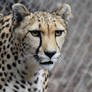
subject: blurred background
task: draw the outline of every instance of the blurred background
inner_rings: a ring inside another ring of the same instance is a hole
[[[73,18],[70,23],[70,27],[66,38],[65,43],[63,46],[61,54],[62,52],[63,56],[63,60],[59,60],[62,62],[57,63],[52,72],[51,73],[49,84],[48,92],[92,92],[92,0],[0,0],[0,12],[5,14],[6,15],[10,13],[11,12],[11,8],[12,4],[19,2],[24,4],[30,11],[40,10],[44,11],[53,11],[57,9],[62,3],[66,3],[70,4],[70,5],[72,9],[72,13],[74,17]]]

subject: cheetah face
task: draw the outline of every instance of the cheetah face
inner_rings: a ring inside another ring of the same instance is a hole
[[[17,18],[16,20],[21,17],[22,21],[20,22],[20,26],[16,28],[16,33],[21,35],[18,36],[24,38],[23,40],[24,42],[22,43],[27,45],[23,48],[26,49],[23,51],[27,54],[24,55],[28,55],[32,57],[38,64],[38,66],[40,66],[45,69],[51,70],[57,61],[61,54],[61,50],[66,34],[66,28],[65,21],[60,15],[59,17],[59,12],[61,12],[59,9],[55,14],[51,14],[46,12],[41,12],[29,13],[27,9],[22,5],[21,4],[17,4],[13,6],[13,10],[15,11],[14,15],[15,17],[13,18]],[[69,12],[69,9],[67,8],[71,8],[67,5],[66,4],[67,11],[63,10],[63,7],[62,8],[62,13],[61,15],[63,14],[65,16],[63,13],[65,13]],[[68,19],[68,16],[65,18]],[[17,25],[19,21],[18,22],[16,21]],[[32,62],[31,59],[30,61]],[[17,16],[18,15],[20,16]]]
[[[54,65],[57,61],[60,56],[62,44],[63,44],[66,33],[66,31],[63,25],[62,26],[62,21],[60,21],[60,22],[55,19],[53,21],[53,17],[49,16],[48,15],[47,13],[46,15],[42,16],[41,15],[42,19],[37,18],[33,24],[31,24],[33,25],[29,27],[29,31],[27,35],[27,36],[30,40],[31,46],[34,50],[34,56],[37,61],[43,68],[48,69],[50,70]]]

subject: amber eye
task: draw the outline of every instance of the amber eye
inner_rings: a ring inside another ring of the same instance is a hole
[[[61,36],[64,31],[65,30],[56,30],[55,32],[55,36]]]
[[[38,30],[33,30],[29,32],[31,33],[31,35],[35,37],[40,37],[40,31]]]

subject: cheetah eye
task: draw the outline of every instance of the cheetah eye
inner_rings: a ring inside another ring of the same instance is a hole
[[[55,33],[56,38],[57,36],[61,36],[64,31],[65,30],[56,30]]]
[[[36,37],[40,37],[40,31],[38,30],[31,30],[30,32],[32,36]]]

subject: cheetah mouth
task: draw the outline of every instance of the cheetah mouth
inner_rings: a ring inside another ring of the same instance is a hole
[[[40,62],[41,65],[49,65],[54,63],[51,61],[47,61],[49,62]]]

